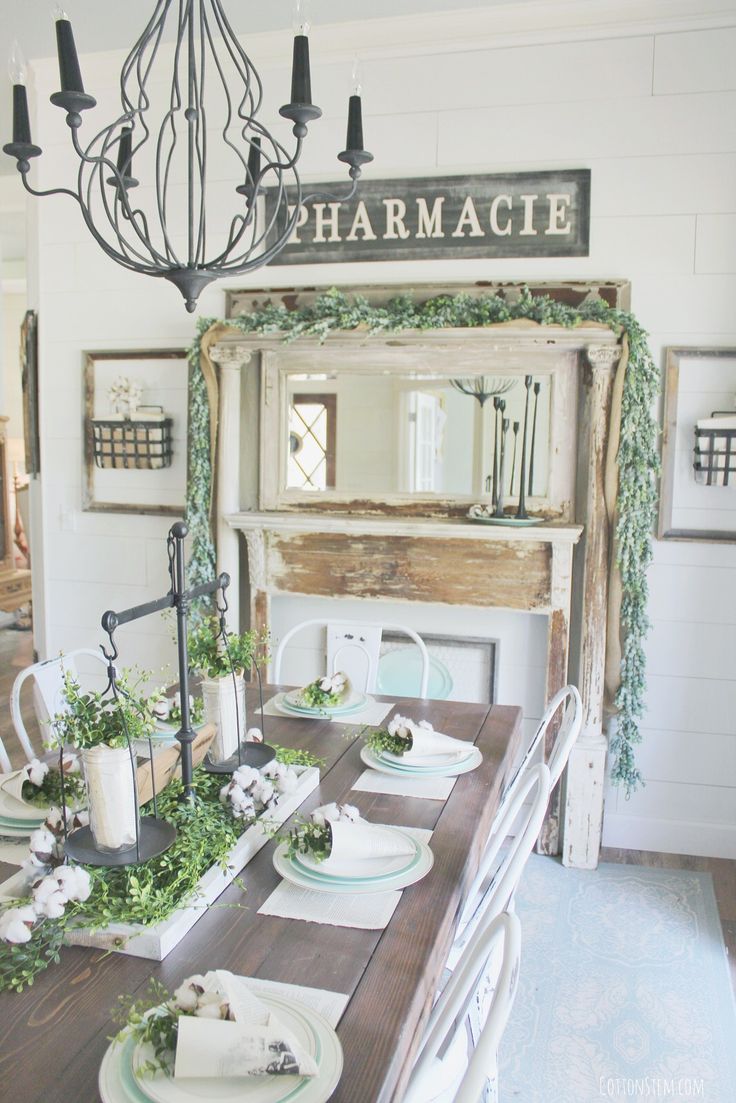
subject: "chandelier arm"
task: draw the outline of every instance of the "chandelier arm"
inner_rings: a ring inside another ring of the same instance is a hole
[[[227,22],[219,18],[221,11],[213,8],[215,17],[224,46],[233,64],[242,77],[244,86],[244,91],[237,109],[237,116],[248,121],[252,120],[260,108],[262,101],[262,85],[259,77],[249,58],[240,46],[236,36],[234,38],[237,51],[233,49],[227,32],[232,30]],[[227,79],[221,67],[214,41],[210,35],[210,46],[221,76],[228,103],[229,109],[231,105]],[[255,79],[258,91],[258,95],[254,97],[251,86],[253,76]],[[246,102],[250,106],[245,108]]]
[[[36,189],[29,183],[27,178],[30,167],[27,161],[20,161],[18,165],[18,170],[21,176],[23,186],[28,193],[36,197],[44,197],[60,195],[66,195],[72,198],[81,206],[81,200],[79,194],[67,188],[58,188],[42,190]]]
[[[217,266],[218,270],[226,274],[240,274],[265,265],[271,258],[279,253],[283,246],[284,238],[288,240],[295,226],[300,204],[296,203],[294,207],[292,216],[288,220],[285,232],[267,249],[256,257],[250,262],[241,263],[242,257],[234,258],[231,262]],[[275,209],[274,215],[260,236],[255,241],[254,246],[241,257],[252,256],[253,249],[262,241],[267,238],[269,230],[275,220],[280,204]]]
[[[228,82],[217,53],[209,24],[207,24],[207,34],[216,68],[219,74],[225,96],[227,114],[222,133],[223,140],[236,155],[240,161],[246,179],[248,174],[247,160],[229,136],[228,132],[233,120],[233,113],[232,102],[228,86]],[[253,126],[259,126],[252,117],[249,121]],[[262,132],[266,134],[265,128],[261,127]],[[245,99],[250,93],[246,92]],[[243,130],[247,129],[247,125]]]
[[[316,192],[303,196],[301,202],[304,203],[317,199],[321,200],[325,199],[340,202],[344,202],[352,198],[356,193],[358,186],[358,180],[360,176],[360,168],[350,169],[350,174],[352,178],[352,183],[349,189],[345,194],[341,195],[329,192]]]
[[[173,114],[173,108],[167,114],[162,124],[157,141],[156,150],[156,200],[158,216],[164,240],[164,246],[169,260],[178,264],[178,258],[169,237],[167,226],[166,211],[168,191],[168,184],[177,137]],[[171,125],[172,143],[165,158],[165,166],[163,172],[163,181],[161,181],[161,160],[163,137],[167,125]]]
[[[128,96],[126,88],[127,81],[135,68],[137,72],[139,83],[139,89],[145,92],[145,84],[158,51],[166,21],[173,0],[157,0],[156,8],[147,25],[123,63],[120,78],[121,101],[125,107],[126,102],[131,110],[135,110]],[[141,74],[141,62],[146,47],[154,37],[153,30],[158,26],[153,46],[151,59],[144,79]]]
[[[207,120],[205,104],[206,58],[205,48],[207,23],[205,6],[202,2],[200,6],[199,48],[199,80],[195,72],[195,82],[197,95],[196,150],[200,181],[199,221],[196,251],[196,264],[201,267],[206,253],[206,190]]]

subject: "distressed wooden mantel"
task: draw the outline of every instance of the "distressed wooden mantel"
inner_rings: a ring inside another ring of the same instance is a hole
[[[602,726],[611,522],[603,492],[614,375],[622,351],[617,336],[605,326],[588,325],[572,328],[512,323],[482,328],[377,334],[362,332],[331,334],[323,345],[308,337],[285,348],[280,335],[232,333],[210,351],[220,377],[220,435],[217,509],[218,569],[249,580],[251,625],[268,627],[271,598],[276,594],[320,595],[492,607],[538,613],[548,617],[547,700],[570,679],[579,686],[584,704],[583,731],[568,761],[563,816],[556,793],[541,843],[546,852],[558,852],[561,837],[564,863],[594,869],[600,848],[607,741]],[[316,502],[274,508],[266,494],[274,434],[265,433],[257,411],[274,404],[275,365],[287,356],[319,364],[330,356],[359,373],[369,364],[389,370],[419,354],[426,365],[455,362],[497,372],[509,364],[521,370],[547,356],[563,358],[577,380],[574,413],[568,413],[558,452],[571,493],[559,495],[554,522],[522,530],[476,525],[456,516],[468,503],[438,503],[445,515],[418,516],[422,503],[335,501],[321,512]],[[240,572],[238,531],[247,543],[247,575]]]

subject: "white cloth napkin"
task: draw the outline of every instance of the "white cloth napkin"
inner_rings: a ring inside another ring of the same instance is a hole
[[[333,866],[341,866],[347,863],[369,859],[413,854],[415,849],[409,839],[385,827],[366,822],[349,822],[329,819],[332,838],[330,855],[319,864],[321,868],[325,868],[329,871]]]
[[[410,776],[405,778],[401,776],[395,776],[368,769],[361,774],[351,788],[356,791],[413,797],[437,800],[447,800],[458,778],[431,777],[427,778]]]
[[[12,840],[5,838],[0,839],[0,861],[11,865],[20,866],[29,856],[29,837],[21,837],[16,840]]]
[[[179,1017],[175,1069],[174,1076],[179,1079],[207,1077],[241,1077],[288,1074],[302,1076],[315,1076],[318,1071],[317,1064],[268,1006],[250,989],[247,980],[220,969],[204,976],[205,989],[226,996],[235,1022],[184,1015]]]
[[[408,720],[407,722],[412,734],[412,747],[399,756],[384,750],[383,756],[394,761],[414,763],[426,759],[431,760],[436,757],[452,754],[458,757],[467,756],[470,752],[473,745],[465,741],[455,738]]]
[[[321,721],[328,720],[332,722],[352,725],[357,724],[371,726],[379,726],[396,705],[392,702],[369,701],[364,708],[347,716],[334,716],[314,717]],[[264,715],[284,717],[300,720],[309,720],[313,717],[304,717],[289,713],[279,708],[278,705],[283,694],[277,694],[264,704]]]

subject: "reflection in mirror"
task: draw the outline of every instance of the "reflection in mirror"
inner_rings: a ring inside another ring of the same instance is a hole
[[[452,377],[421,373],[375,372],[371,373],[288,374],[286,428],[286,489],[295,492],[334,492],[345,495],[376,496],[388,494],[437,495],[443,497],[467,496],[488,502],[493,490],[494,454],[497,481],[503,465],[505,500],[519,499],[525,417],[527,422],[526,497],[544,498],[548,493],[550,435],[549,431],[552,376],[538,371],[527,394],[523,375]],[[501,427],[508,422],[505,436]]]

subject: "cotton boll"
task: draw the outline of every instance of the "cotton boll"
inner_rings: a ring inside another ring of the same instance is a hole
[[[233,773],[233,782],[240,786],[243,790],[247,791],[261,780],[261,774],[257,769],[247,766],[241,766]]]
[[[283,776],[275,778],[275,785],[278,792],[282,794],[287,793],[294,792],[298,785],[298,776],[292,771],[287,771]]]
[[[251,794],[254,800],[266,805],[273,799],[275,792],[274,786],[268,778],[262,778],[258,783],[252,787]]]
[[[322,691],[327,692],[332,692],[332,679],[329,677],[322,677],[319,682],[319,687]]]
[[[358,808],[348,804],[341,805],[340,813],[340,819],[347,822],[356,822],[360,820],[360,813]]]
[[[60,835],[63,831],[63,816],[61,810],[56,807],[52,807],[49,812],[46,818],[45,825],[54,835]]]
[[[51,898],[56,896],[63,897],[63,903],[68,902],[68,898],[63,886],[54,875],[48,875],[37,882],[34,886],[32,892],[33,901],[36,906],[40,908],[44,907]]]
[[[198,1005],[199,997],[203,992],[202,984],[197,981],[202,981],[202,977],[192,977],[185,981],[177,988],[173,994],[173,999],[177,1007],[182,1010],[191,1012],[195,1011]]]
[[[39,914],[51,919],[60,918],[64,913],[65,907],[68,901],[62,892],[58,892],[51,895],[44,904],[38,906],[38,910]]]
[[[81,772],[81,768],[78,755],[70,752],[63,755],[62,762],[62,766],[65,773],[69,775],[78,774]]]
[[[86,870],[78,866],[61,866],[54,871],[54,877],[69,899],[82,902],[88,899],[91,893],[92,884],[90,876]]]
[[[165,698],[156,702],[152,707],[153,716],[160,721],[166,721],[169,717],[171,706],[171,702]]]
[[[237,805],[242,804],[247,798],[246,792],[238,784],[232,784],[230,788],[230,800]]]
[[[0,915],[0,940],[15,944],[26,943],[31,939],[31,929],[37,918],[37,914],[33,906],[23,906],[16,908],[9,908]]]
[[[43,826],[31,833],[30,838],[29,845],[31,852],[39,858],[44,860],[44,864],[50,860],[54,852],[56,841],[55,836]]]
[[[229,783],[222,787],[219,792],[219,799],[221,804],[225,805],[229,802],[231,787],[231,783]]]
[[[327,821],[331,819],[339,820],[340,812],[338,805],[334,802],[319,807],[312,812],[310,817],[312,822],[320,826],[325,826]]]
[[[69,823],[69,830],[75,830],[81,827],[89,825],[89,812],[86,810],[81,810],[73,813]]]
[[[49,771],[49,765],[34,758],[25,768],[25,772],[28,779],[34,786],[39,787],[41,786]]]
[[[283,763],[275,759],[265,765],[261,770],[262,776],[273,779],[283,777],[287,772],[289,768]]]
[[[251,742],[262,743],[264,740],[263,734],[260,728],[256,727],[250,727],[246,733],[246,742]]]

